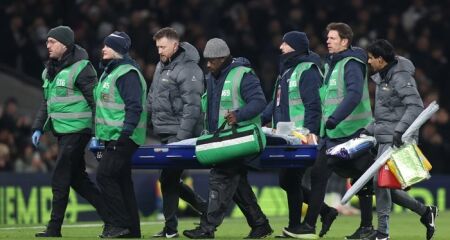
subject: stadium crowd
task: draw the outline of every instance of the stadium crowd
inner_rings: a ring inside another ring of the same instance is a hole
[[[55,1],[20,0],[0,2],[0,19],[2,42],[0,50],[0,63],[36,78],[39,83],[47,52],[45,43],[49,29],[60,24],[71,26],[75,30],[76,42],[86,49],[95,67],[99,65],[100,51],[103,46],[103,39],[114,30],[127,32],[133,40],[131,54],[140,65],[150,86],[155,66],[159,58],[152,36],[161,27],[172,26],[182,35],[182,39],[191,43],[201,51],[210,37],[220,37],[227,41],[233,53],[247,57],[253,64],[261,81],[266,97],[270,98],[277,72],[282,34],[291,30],[299,30],[308,33],[311,49],[323,56],[327,51],[323,34],[326,24],[333,21],[347,22],[355,32],[355,44],[363,48],[375,38],[385,38],[393,44],[399,54],[411,59],[416,67],[416,80],[425,106],[436,99],[441,106],[441,110],[421,130],[420,145],[434,167],[431,173],[450,174],[450,163],[446,160],[450,155],[449,116],[450,96],[446,94],[450,86],[448,82],[450,78],[448,58],[450,49],[446,43],[450,42],[450,14],[450,1],[429,0],[399,1],[378,0],[314,1],[291,0],[287,1],[261,0],[240,1],[162,0],[137,1],[131,0],[103,0]],[[37,153],[30,142],[32,113],[20,116],[17,110],[20,105],[20,98],[8,98],[0,108],[0,171],[35,172],[51,171],[56,158],[57,148],[52,139],[47,137],[43,138]]]

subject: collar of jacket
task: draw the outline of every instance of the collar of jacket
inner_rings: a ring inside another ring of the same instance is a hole
[[[167,62],[161,62],[161,71],[166,70],[173,70],[180,59],[180,55],[184,52],[184,49],[180,47],[178,47],[178,49],[171,57]]]
[[[383,82],[389,82],[390,78],[390,76],[388,76],[391,71],[390,70],[399,62],[396,60],[392,61],[394,62],[389,63],[381,70],[371,76],[371,79],[377,84],[379,84]]]
[[[81,59],[79,59],[75,58],[75,45],[70,45],[67,49],[61,58],[62,59],[49,59],[46,65],[47,70],[47,74],[49,78],[51,82],[58,72],[70,65]]]
[[[384,68],[379,71],[380,73],[380,77],[384,80],[389,80],[386,77],[390,71],[398,62],[396,59],[395,60],[387,64]]]
[[[103,67],[102,68],[103,71],[108,74],[114,70],[117,67],[124,64],[129,64],[137,68],[137,69],[141,69],[140,68],[136,62],[131,58],[130,59],[129,55],[124,55],[123,58],[119,59],[112,59],[108,61],[102,62]]]
[[[226,74],[230,69],[233,59],[231,55],[224,60],[224,61],[219,68],[218,72],[219,74],[210,73],[216,78],[216,80],[220,78],[220,76]]]

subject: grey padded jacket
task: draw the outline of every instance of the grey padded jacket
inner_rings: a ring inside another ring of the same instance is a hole
[[[421,112],[424,108],[422,100],[417,89],[417,86],[414,78],[415,68],[411,61],[401,56],[396,56],[398,63],[391,67],[386,74],[384,80],[379,73],[372,75],[372,79],[376,85],[376,89],[374,113],[374,121],[368,126],[367,130],[374,135],[379,143],[392,143],[394,131],[404,133]],[[413,137],[417,139],[418,133],[416,132]]]
[[[160,135],[164,134],[175,135],[178,140],[189,138],[197,136],[201,133],[203,120],[201,112],[201,96],[204,91],[204,75],[198,64],[200,59],[199,53],[195,47],[186,42],[180,43],[181,52],[171,61],[167,63],[159,62],[156,67],[152,83],[148,95],[147,108],[155,134]]]

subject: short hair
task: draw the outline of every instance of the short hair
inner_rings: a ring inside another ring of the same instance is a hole
[[[353,36],[354,36],[353,32],[351,28],[348,24],[340,22],[333,22],[329,24],[328,24],[326,28],[327,33],[332,30],[334,30],[338,32],[340,38],[343,39],[348,39],[348,46],[350,46],[353,40]]]
[[[376,58],[381,57],[388,63],[393,62],[395,59],[396,54],[395,53],[394,48],[390,42],[384,39],[378,39],[373,42],[367,47],[366,51],[371,54]]]
[[[154,34],[153,39],[155,41],[165,37],[169,39],[179,41],[180,39],[179,35],[178,34],[174,28],[168,27],[166,27],[159,30]]]

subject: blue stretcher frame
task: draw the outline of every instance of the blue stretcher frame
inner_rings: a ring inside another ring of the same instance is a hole
[[[193,169],[206,169],[212,167],[209,165],[203,165],[197,161],[195,154],[195,146],[177,145],[150,145],[140,147],[134,154],[132,158],[132,164],[134,169],[157,169],[170,168]],[[277,168],[305,168],[312,165],[315,160],[317,152],[317,145],[278,145],[274,146],[267,146],[260,155],[260,163],[261,167],[270,169]]]

